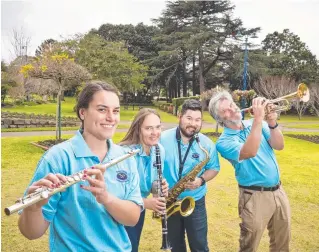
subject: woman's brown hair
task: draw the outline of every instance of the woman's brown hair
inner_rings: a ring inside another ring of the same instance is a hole
[[[126,145],[139,144],[140,142],[141,126],[143,123],[147,115],[153,114],[159,117],[160,120],[160,116],[159,114],[156,110],[149,108],[142,108],[135,116],[133,121],[126,135],[119,144],[120,145]]]

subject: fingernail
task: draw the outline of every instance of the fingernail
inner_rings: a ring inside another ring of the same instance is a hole
[[[86,173],[83,177],[84,178],[88,177],[87,176]]]
[[[95,169],[93,165],[91,168],[91,169]]]
[[[80,187],[83,188],[83,186],[84,185],[80,184]]]
[[[50,187],[53,188],[55,187],[54,184],[51,184]]]

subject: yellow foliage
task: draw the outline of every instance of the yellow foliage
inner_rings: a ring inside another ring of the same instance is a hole
[[[41,67],[41,71],[44,72],[49,68],[45,65],[44,65],[42,66]]]
[[[20,70],[20,74],[21,73],[25,76],[23,77],[28,77],[29,70],[30,71],[34,69],[34,66],[32,64],[28,64],[23,66],[22,66]]]
[[[63,53],[61,54],[56,54],[50,57],[53,59],[53,60],[59,62],[57,63],[62,63],[62,61],[65,61],[69,59],[69,55],[67,53]]]

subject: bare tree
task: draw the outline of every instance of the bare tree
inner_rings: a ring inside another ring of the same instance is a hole
[[[290,94],[297,92],[298,87],[298,83],[294,80],[284,76],[264,76],[254,83],[254,88],[257,94],[271,100],[277,98]],[[297,112],[300,121],[301,117],[310,105],[310,102],[300,102],[297,97],[293,97],[288,100],[290,106],[294,107]],[[285,106],[284,102],[277,105]]]
[[[19,30],[15,28],[12,31],[11,44],[13,48],[13,53],[15,56],[15,58],[20,57],[21,57],[21,64],[26,64],[26,62],[23,62],[24,58],[23,56],[27,57],[28,51],[29,46],[30,48],[31,38],[31,37],[27,35],[23,27],[22,26]]]
[[[310,101],[309,101],[311,108],[318,117],[319,115],[319,83],[312,83],[310,86]]]

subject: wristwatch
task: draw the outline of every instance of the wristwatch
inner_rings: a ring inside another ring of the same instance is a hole
[[[205,180],[202,176],[198,177],[201,179],[201,186],[205,185],[206,181]]]
[[[267,126],[271,129],[274,129],[278,127],[278,123],[276,122],[275,126],[271,126],[269,125]]]

